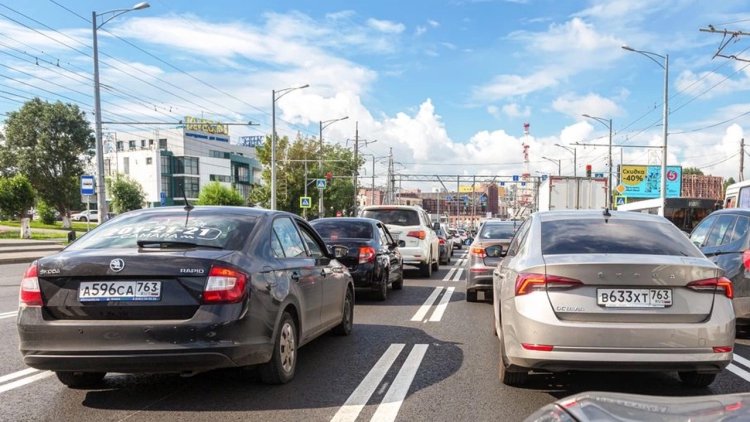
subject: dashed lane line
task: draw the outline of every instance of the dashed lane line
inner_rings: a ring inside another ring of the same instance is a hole
[[[443,279],[443,281],[450,281],[452,277],[458,268],[459,267],[452,267],[447,274]]]
[[[394,421],[406,396],[415,376],[428,348],[428,344],[416,344],[411,351],[376,411],[371,420],[373,422],[387,422]]]
[[[35,369],[30,368],[0,377],[0,394],[23,386],[51,376],[54,372],[46,371],[42,371]],[[6,383],[4,382],[10,381],[15,379],[15,381]]]
[[[446,291],[429,320],[432,322],[436,322],[440,321],[444,313],[452,295],[456,287],[448,287]]]
[[[17,316],[18,312],[16,311],[10,311],[12,312],[8,312],[0,313],[0,319],[12,318]]]
[[[461,281],[464,270],[464,268],[462,267],[460,268],[459,268],[452,281],[455,282]]]
[[[411,319],[411,321],[422,321],[426,315],[429,311],[432,305],[436,300],[440,294],[443,289],[443,286],[437,286],[424,303],[417,311]]]

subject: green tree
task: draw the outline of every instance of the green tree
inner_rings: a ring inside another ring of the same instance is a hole
[[[312,215],[318,215],[318,191],[313,183],[314,179],[323,178],[328,171],[335,177],[323,192],[327,216],[332,215],[331,210],[351,210],[353,206],[353,188],[352,177],[355,167],[353,151],[340,145],[325,143],[321,154],[319,141],[314,138],[305,138],[299,136],[291,143],[287,137],[277,138],[277,209],[302,214],[302,210],[299,206],[299,198],[305,195],[305,160],[309,160],[307,166],[308,196],[312,197],[313,207],[307,211]],[[263,184],[255,186],[249,196],[251,203],[270,208],[270,191],[271,173],[270,169],[271,153],[271,137],[267,136],[263,145],[257,147],[257,157],[263,166],[262,176]],[[363,165],[364,159],[359,156],[359,165]],[[321,168],[317,167],[320,159]]]
[[[6,214],[12,218],[16,218],[22,220],[21,235],[22,238],[30,238],[31,234],[28,222],[28,210],[33,206],[35,194],[32,186],[28,179],[23,174],[17,174],[12,177],[0,177],[0,213]]]
[[[218,182],[211,182],[201,188],[197,204],[200,205],[229,205],[238,206],[245,205],[245,201],[237,191],[229,187],[224,186]]]
[[[112,199],[111,202],[112,210],[116,213],[121,213],[142,208],[145,200],[145,194],[140,183],[121,175],[118,175],[113,178],[106,179],[108,193]]]
[[[696,167],[686,167],[682,169],[682,174],[685,175],[704,175],[703,171],[700,169]]]
[[[84,113],[77,106],[60,102],[50,103],[36,98],[25,103],[20,110],[8,113],[5,129],[6,140],[0,147],[0,172],[7,174],[14,174],[18,173],[26,175],[39,196],[56,209],[64,216],[64,227],[70,228],[69,216],[71,208],[76,207],[80,204],[79,179],[95,142],[93,133]]]
[[[39,219],[45,224],[49,225],[54,224],[55,220],[55,210],[51,207],[42,199],[37,199],[36,209],[36,213],[39,215]]]
[[[737,182],[735,180],[733,177],[726,178],[723,184],[723,190],[726,191],[727,186],[728,186]]]

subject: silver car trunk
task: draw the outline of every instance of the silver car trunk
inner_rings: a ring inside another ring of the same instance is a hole
[[[583,254],[565,255],[561,254],[543,256],[547,278],[562,277],[579,281],[580,286],[556,288],[554,282],[547,282],[547,294],[550,304],[560,320],[600,322],[638,322],[655,323],[676,322],[693,323],[704,321],[711,314],[715,295],[713,291],[697,291],[685,286],[691,282],[719,277],[721,271],[702,258],[660,255],[610,254]]]

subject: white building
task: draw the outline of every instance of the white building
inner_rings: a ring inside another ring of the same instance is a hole
[[[110,132],[105,134],[105,175],[109,177],[119,173],[140,183],[146,195],[147,206],[183,204],[185,195],[188,200],[197,200],[201,187],[212,181],[217,181],[226,186],[234,188],[246,199],[253,184],[261,183],[261,166],[256,157],[255,147],[229,143],[228,126],[201,119],[185,118],[188,123],[182,131],[171,130],[135,133],[131,132]]]

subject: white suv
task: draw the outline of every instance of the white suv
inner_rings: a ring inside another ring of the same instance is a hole
[[[382,205],[380,206],[368,206],[363,208],[360,214],[363,217],[371,218],[379,220],[385,224],[392,235],[399,244],[399,250],[403,258],[403,265],[418,267],[422,275],[431,278],[432,272],[439,270],[439,240],[428,215],[421,207],[415,206]]]

